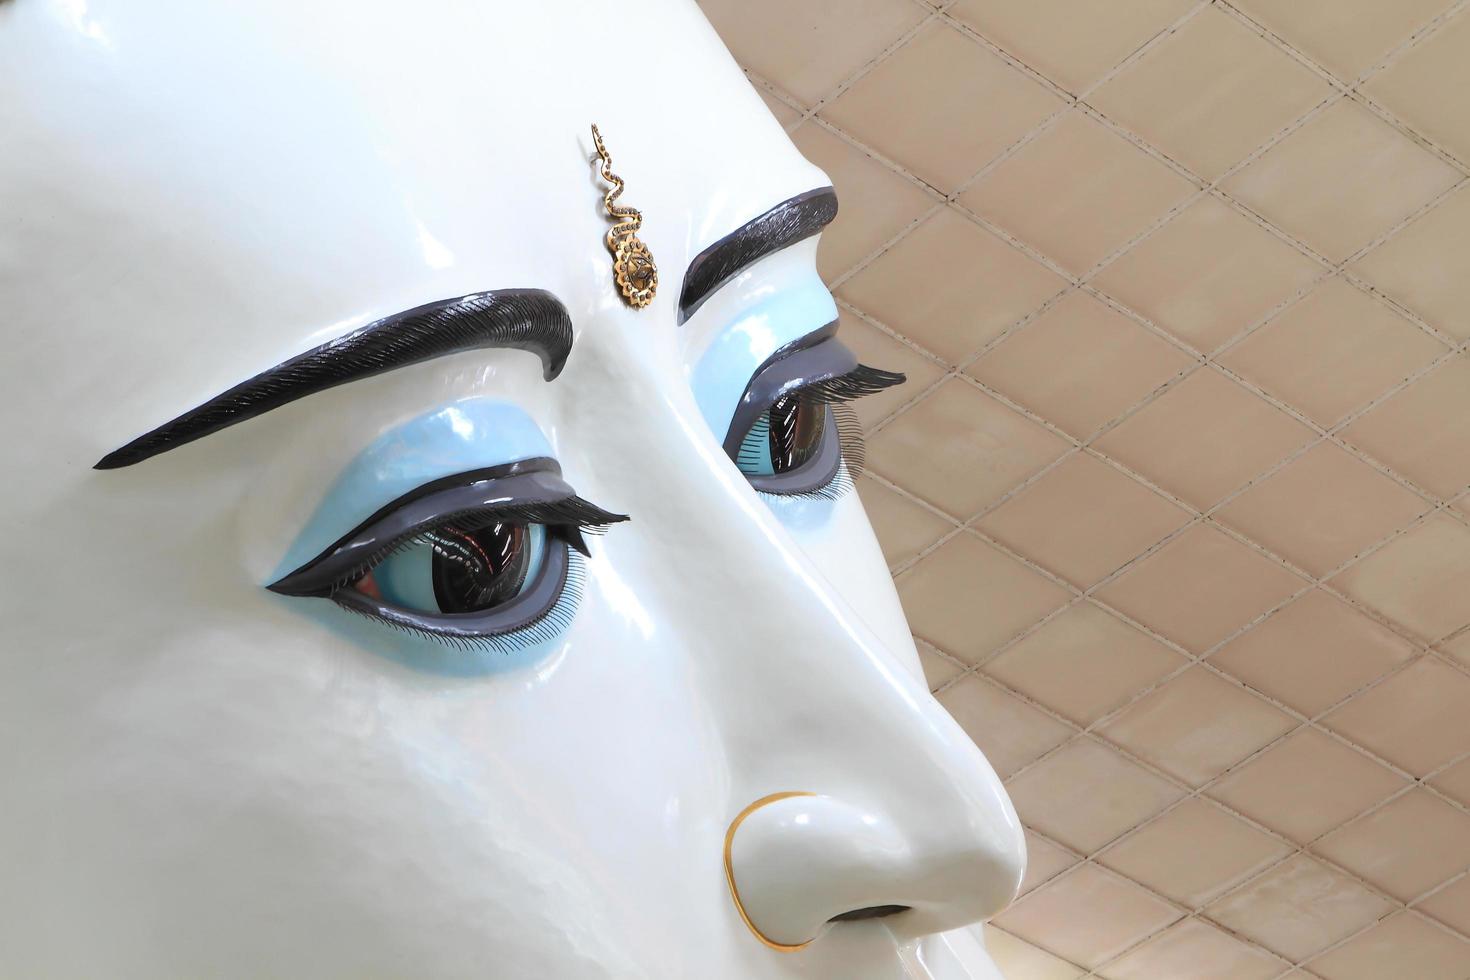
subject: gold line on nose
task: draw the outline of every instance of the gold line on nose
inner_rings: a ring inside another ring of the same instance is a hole
[[[804,791],[782,791],[760,798],[747,806],[734,818],[726,832],[724,844],[724,866],[727,881],[734,904],[744,924],[758,940],[768,947],[779,952],[795,952],[809,945],[813,939],[797,944],[782,944],[769,939],[754,925],[744,907],[736,884],[732,862],[732,851],[735,834],[745,819],[760,808],[783,799],[815,796],[816,794]]]

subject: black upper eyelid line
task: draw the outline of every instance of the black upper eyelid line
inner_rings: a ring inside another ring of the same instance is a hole
[[[527,522],[574,525],[578,531],[628,520],[627,516],[611,513],[577,496],[572,487],[560,478],[560,468],[554,459],[539,457],[467,472],[429,482],[390,502],[300,567],[267,586],[268,590],[287,595],[322,595],[382,560],[403,542],[458,515],[475,513],[500,514]],[[569,544],[580,545],[580,534],[569,535]]]

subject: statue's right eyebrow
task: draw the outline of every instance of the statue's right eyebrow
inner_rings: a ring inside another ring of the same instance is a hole
[[[838,206],[835,190],[829,186],[799,194],[779,204],[702,250],[691,262],[684,276],[679,303],[679,322],[683,323],[717,290],[744,269],[761,258],[817,234],[836,217]]]
[[[573,334],[570,317],[564,305],[551,293],[537,289],[506,289],[477,293],[429,303],[380,319],[285,361],[144,434],[100,459],[95,469],[114,469],[134,464],[320,391],[423,361],[473,349],[503,348],[530,351],[541,358],[545,380],[555,379],[569,355]]]

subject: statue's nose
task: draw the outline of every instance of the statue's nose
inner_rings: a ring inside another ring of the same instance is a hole
[[[1018,828],[959,821],[937,833],[932,823],[919,833],[902,825],[902,817],[824,795],[787,790],[754,801],[733,819],[725,840],[725,868],[731,896],[748,928],[763,942],[776,949],[793,952],[814,941],[833,923],[883,918],[910,936],[952,929],[994,915],[1014,896],[1024,870],[1025,850]]]

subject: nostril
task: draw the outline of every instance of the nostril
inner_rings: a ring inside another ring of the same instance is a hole
[[[878,905],[848,911],[832,917],[827,921],[836,922],[855,921],[885,917],[908,911],[910,907],[902,905]]]
[[[878,919],[878,923],[855,930],[886,929],[906,939],[979,921],[998,911],[1013,897],[1024,860],[1019,823],[1002,794],[995,802],[996,821],[977,828],[967,822],[969,810],[962,807],[960,817],[935,826],[919,813],[911,813],[907,833],[886,813],[875,813],[833,797],[798,791],[782,791],[757,800],[738,814],[725,833],[724,862],[727,882],[736,913],[758,940],[781,952],[796,951],[838,924]],[[1003,794],[997,781],[991,789]]]

